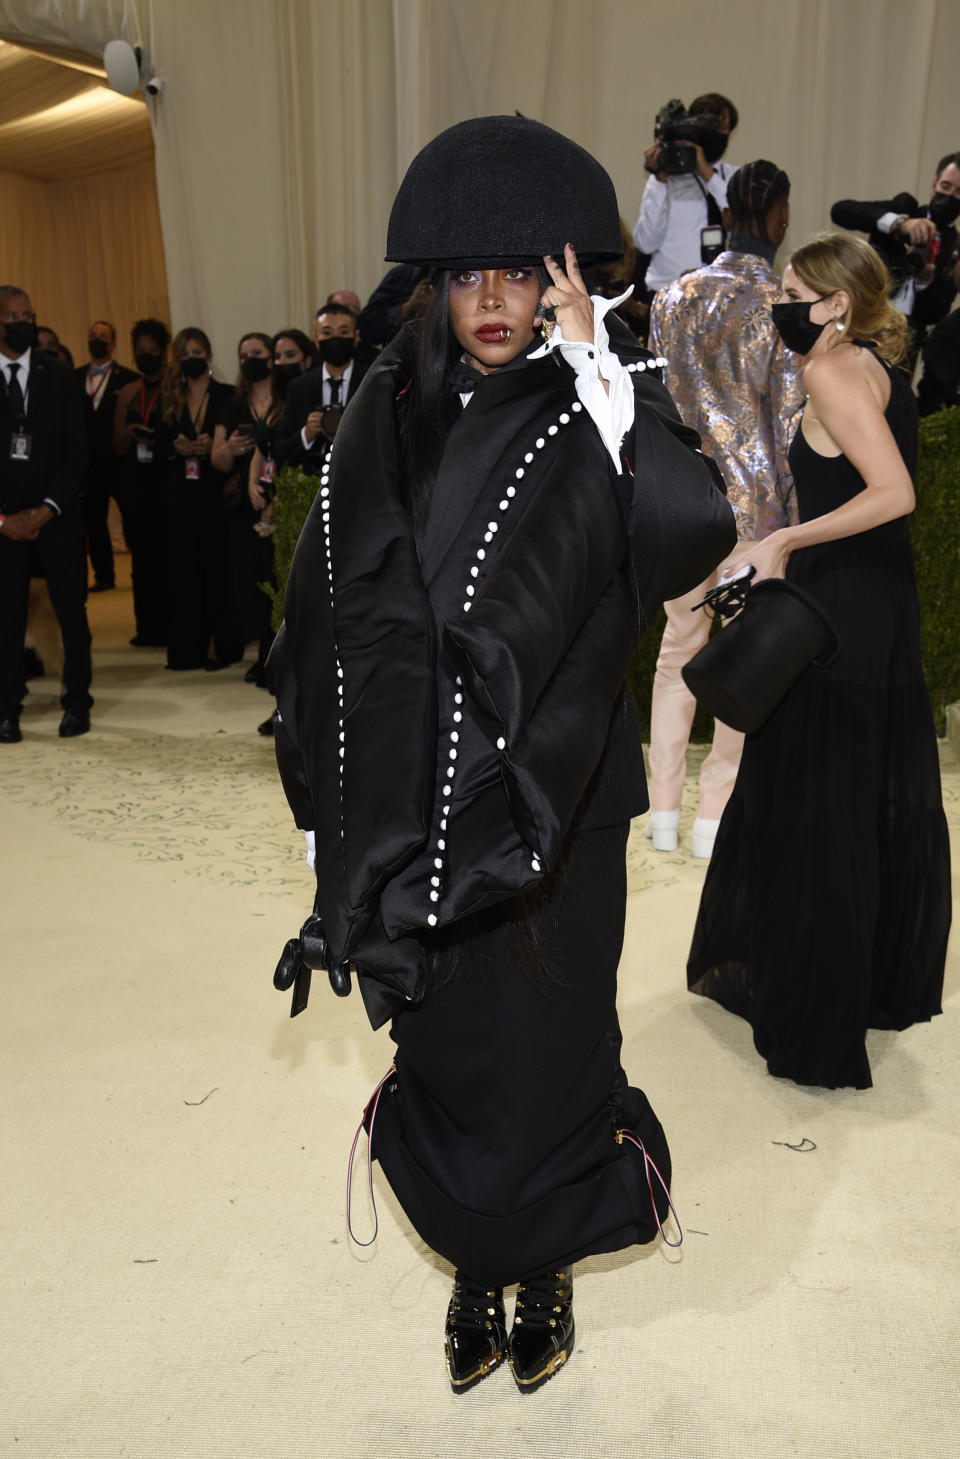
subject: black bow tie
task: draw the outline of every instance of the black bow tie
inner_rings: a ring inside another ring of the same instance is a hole
[[[459,359],[449,370],[447,374],[447,384],[450,389],[460,394],[471,393],[477,388],[478,381],[481,377],[479,372]]]

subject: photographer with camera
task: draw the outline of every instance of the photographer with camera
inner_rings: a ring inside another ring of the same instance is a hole
[[[288,390],[284,414],[274,438],[274,455],[277,465],[295,465],[310,473],[319,473],[331,445],[344,408],[355,392],[370,361],[355,354],[360,341],[356,313],[343,303],[327,302],[317,313],[314,336],[321,365],[292,382]]]
[[[914,337],[910,357],[914,360],[928,328],[938,322],[949,310],[957,291],[953,273],[960,254],[960,239],[954,224],[960,213],[960,151],[945,155],[938,164],[928,203],[922,207],[910,193],[902,192],[889,201],[868,202],[852,200],[838,201],[831,209],[831,222],[843,228],[867,232],[870,245],[883,257],[893,281],[892,304],[909,319]]]
[[[651,174],[645,187],[633,238],[639,250],[651,256],[645,279],[651,294],[673,282],[683,272],[710,262],[723,247],[722,209],[726,206],[726,186],[737,167],[721,160],[729,138],[738,123],[738,111],[729,99],[715,92],[699,96],[686,111],[680,101],[669,101],[657,114],[654,143],[644,151],[644,167]]]

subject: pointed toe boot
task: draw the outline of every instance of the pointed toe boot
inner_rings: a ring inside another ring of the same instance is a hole
[[[514,1323],[509,1340],[508,1355],[513,1376],[522,1394],[534,1392],[564,1365],[573,1351],[575,1343],[575,1326],[572,1307],[573,1284],[571,1266],[563,1269],[545,1273],[518,1286]]]
[[[445,1330],[445,1348],[448,1373],[453,1391],[458,1394],[466,1391],[484,1378],[502,1363],[507,1349],[507,1334],[502,1288],[487,1288],[457,1272],[447,1315]]]

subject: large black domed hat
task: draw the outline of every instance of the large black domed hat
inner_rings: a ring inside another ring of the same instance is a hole
[[[386,260],[448,268],[529,266],[540,263],[544,254],[561,254],[566,242],[572,243],[582,264],[609,262],[622,256],[618,205],[613,184],[605,169],[588,151],[553,129],[526,117],[505,115],[475,118],[450,127],[427,144],[411,162],[395,199],[388,227]]]

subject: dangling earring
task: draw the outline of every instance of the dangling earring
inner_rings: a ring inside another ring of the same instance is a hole
[[[844,331],[845,327],[844,323],[839,319],[835,321],[837,332],[841,333]]]

